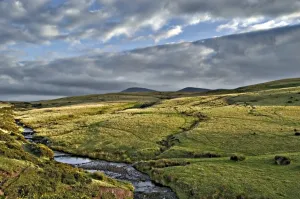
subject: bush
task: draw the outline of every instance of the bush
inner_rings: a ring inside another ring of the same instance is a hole
[[[106,179],[106,175],[105,177],[104,173],[97,171],[98,172],[94,172],[92,175],[92,179],[93,178],[97,180],[104,181]]]
[[[289,157],[283,156],[275,156],[275,164],[280,165],[287,165],[291,164],[291,159]]]
[[[230,160],[238,162],[239,161],[243,161],[247,158],[243,155],[239,155],[235,154],[236,155],[232,155],[230,158]]]
[[[190,162],[182,160],[174,160],[160,159],[162,160],[143,161],[139,162],[134,165],[137,169],[144,170],[148,170],[152,168],[163,168],[168,167],[181,166],[185,166],[190,164]]]
[[[191,155],[195,158],[216,158],[221,157],[221,155],[217,153],[213,152],[203,152],[205,153],[196,154],[198,153],[194,153]]]
[[[34,144],[30,143],[32,144],[28,144],[28,147],[31,152],[35,155],[41,157],[48,157],[49,159],[53,159],[54,157],[54,153],[51,149],[46,146],[42,144]]]
[[[61,182],[65,184],[71,185],[76,184],[76,181],[74,175],[71,174],[73,173],[63,173],[62,176]]]

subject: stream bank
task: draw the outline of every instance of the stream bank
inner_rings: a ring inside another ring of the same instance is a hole
[[[176,195],[170,188],[159,185],[155,183],[151,180],[149,176],[135,169],[133,165],[124,163],[110,162],[99,160],[94,160],[89,158],[81,157],[66,153],[57,151],[54,151],[54,160],[58,162],[67,164],[71,165],[75,167],[81,168],[89,172],[94,172],[99,171],[104,173],[108,176],[115,179],[125,181],[132,183],[135,188],[134,197],[136,199],[177,199]],[[17,120],[18,125],[23,127],[23,134],[26,139],[31,142],[34,142],[34,138],[35,134],[34,130],[30,128],[25,126]]]

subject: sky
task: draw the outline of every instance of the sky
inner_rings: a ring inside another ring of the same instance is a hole
[[[233,88],[278,79],[300,77],[300,0],[294,0],[172,0],[26,0],[0,0],[0,100],[34,100],[49,99],[66,96],[116,92],[132,87],[143,87],[163,91],[171,91],[190,86],[214,89],[221,88]]]

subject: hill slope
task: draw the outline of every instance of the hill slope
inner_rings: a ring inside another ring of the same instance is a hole
[[[176,91],[179,92],[206,92],[211,90],[209,89],[201,88],[191,87],[188,87],[184,88],[180,90]]]
[[[121,190],[129,192],[123,183],[107,178],[101,179],[94,175],[73,167],[53,161],[53,151],[44,145],[40,144],[29,143],[20,132],[19,128],[15,123],[14,115],[12,107],[10,105],[0,103],[0,198],[58,198],[56,199],[68,198],[72,199],[79,198],[93,198],[97,197],[106,198],[112,198],[104,196],[104,194],[114,195],[114,192]]]
[[[154,90],[145,88],[135,87],[131,87],[133,88],[129,88],[120,92],[124,93],[128,93],[141,92],[157,92]]]
[[[300,86],[300,78],[291,78],[289,79],[284,79],[258,84],[242,87],[235,89],[237,91],[241,91],[245,92],[256,91],[274,89],[287,88],[291,87],[295,87]]]

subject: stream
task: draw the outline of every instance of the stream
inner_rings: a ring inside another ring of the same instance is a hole
[[[170,188],[155,184],[150,178],[149,176],[136,170],[131,164],[120,163],[103,161],[101,160],[95,160],[88,158],[80,157],[70,154],[58,151],[54,151],[54,160],[58,162],[67,164],[71,165],[75,167],[81,168],[89,172],[93,172],[100,171],[104,173],[108,176],[115,179],[125,181],[132,183],[135,188],[134,197],[136,199],[177,199],[176,195]],[[31,142],[34,142],[34,136],[35,132],[32,129],[25,126],[17,121],[18,125],[23,127],[23,134],[26,139]]]

